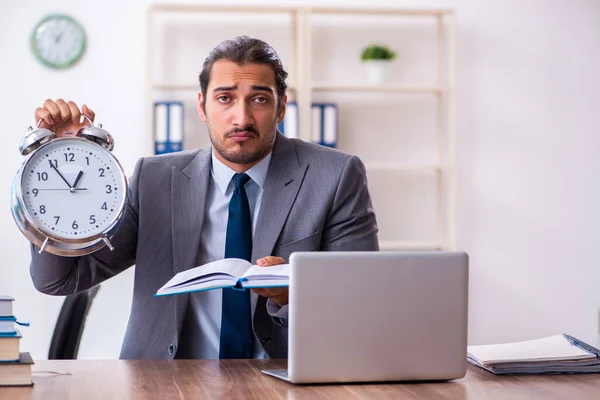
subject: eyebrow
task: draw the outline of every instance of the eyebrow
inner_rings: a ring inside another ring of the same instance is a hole
[[[250,88],[255,91],[264,91],[273,94],[273,90],[271,87],[267,86],[254,85]],[[234,86],[222,86],[214,88],[213,91],[214,92],[232,91],[237,89],[237,85],[232,85]]]

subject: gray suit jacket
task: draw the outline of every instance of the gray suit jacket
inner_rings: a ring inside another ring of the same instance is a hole
[[[40,256],[32,245],[31,274],[35,287],[44,294],[67,295],[85,290],[121,272],[135,264],[133,303],[120,358],[135,359],[147,358],[162,359],[174,358],[188,302],[188,295],[153,297],[154,293],[176,273],[196,266],[205,210],[206,194],[210,176],[211,148],[140,158],[130,181],[128,208],[122,225],[112,240],[115,250],[102,249],[90,255],[74,258],[60,257],[44,252]],[[332,149],[288,138],[278,134],[267,176],[255,233],[252,260],[269,255],[280,256],[287,260],[293,251],[378,250],[377,226],[368,191],[364,164],[357,158]],[[254,333],[271,358],[287,358],[287,328],[279,324],[266,312],[266,299],[252,293],[252,310]]]

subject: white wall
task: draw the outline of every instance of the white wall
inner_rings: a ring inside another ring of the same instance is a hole
[[[471,254],[470,343],[522,340],[566,331],[595,343],[600,342],[600,267],[600,257],[594,245],[600,235],[600,193],[593,178],[600,176],[600,158],[594,156],[600,140],[595,130],[600,79],[594,68],[600,63],[600,1],[500,1],[456,0],[452,1],[397,1],[393,4],[456,8],[458,21],[459,111],[459,247]],[[57,0],[51,3],[32,0],[25,2],[0,2],[0,116],[8,144],[0,148],[0,159],[7,172],[0,174],[0,187],[5,187],[4,207],[0,207],[1,239],[0,251],[5,255],[0,270],[0,292],[15,295],[17,316],[32,322],[32,327],[23,330],[22,348],[31,351],[34,358],[45,359],[51,334],[62,300],[36,293],[28,276],[29,247],[13,223],[7,202],[12,177],[23,160],[15,148],[38,105],[46,98],[63,97],[90,104],[107,129],[117,137],[115,153],[130,174],[136,159],[144,154],[145,133],[144,106],[144,2],[103,1],[91,3]],[[103,284],[90,313],[80,352],[80,358],[117,358],[131,302],[132,270]],[[35,22],[49,12],[69,12],[87,26],[89,48],[81,63],[66,71],[55,72],[38,65],[29,49],[28,39]],[[330,1],[336,4],[354,2]]]

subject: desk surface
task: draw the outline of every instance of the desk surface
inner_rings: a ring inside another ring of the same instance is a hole
[[[33,369],[34,387],[0,387],[0,400],[41,399],[182,399],[213,398],[236,399],[249,397],[259,399],[371,399],[376,398],[399,399],[600,399],[600,374],[539,376],[497,376],[470,365],[466,377],[457,381],[438,383],[399,383],[297,386],[262,374],[261,369],[285,368],[285,360],[186,360],[164,361],[76,360],[72,361],[37,361]],[[42,371],[70,372],[71,375],[52,375]]]

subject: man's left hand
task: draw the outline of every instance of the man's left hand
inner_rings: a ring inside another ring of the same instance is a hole
[[[279,306],[282,307],[288,304],[289,300],[289,292],[288,288],[266,288],[262,289],[250,289],[259,295],[264,297],[269,298]],[[271,266],[281,264],[285,264],[285,260],[282,257],[268,256],[267,257],[261,258],[257,260],[257,265],[263,267]]]

